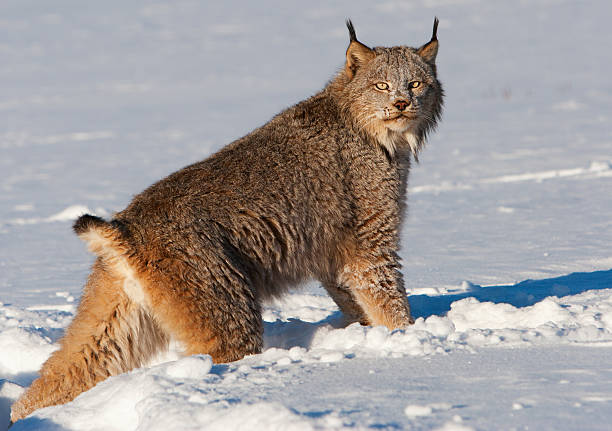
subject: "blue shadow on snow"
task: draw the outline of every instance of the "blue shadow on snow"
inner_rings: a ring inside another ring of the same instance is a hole
[[[519,308],[532,305],[550,296],[560,297],[578,294],[588,290],[598,290],[612,288],[612,269],[604,271],[597,271],[588,273],[578,272],[559,277],[539,280],[526,280],[513,285],[491,286],[484,287],[473,284],[469,290],[454,294],[450,293],[439,295],[413,295],[409,297],[412,313],[415,318],[422,317],[426,318],[432,315],[445,315],[450,309],[451,303],[471,296],[482,302],[507,303]]]

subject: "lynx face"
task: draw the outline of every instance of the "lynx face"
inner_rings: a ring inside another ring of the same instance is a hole
[[[428,132],[433,128],[440,115],[443,93],[436,75],[435,60],[438,44],[435,34],[437,26],[437,20],[434,24],[434,35],[429,43],[418,49],[406,46],[369,48],[353,38],[354,31],[349,23],[351,42],[347,51],[347,64],[345,72],[350,80],[345,86],[345,94],[348,98],[347,107],[357,127],[370,135],[392,155],[397,148],[408,147],[415,157],[423,143]]]

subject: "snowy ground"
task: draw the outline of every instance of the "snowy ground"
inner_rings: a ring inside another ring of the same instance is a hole
[[[207,356],[164,362],[110,379],[66,405],[44,409],[14,426],[13,430],[368,429],[539,429],[608,429],[612,418],[612,154],[611,7],[606,1],[418,1],[264,2],[130,1],[108,0],[104,2],[4,0],[0,5],[0,430],[8,421],[9,405],[33,379],[71,319],[92,258],[70,230],[71,220],[86,209],[105,216],[125,206],[133,195],[157,179],[212,152],[260,124],[285,107],[317,91],[342,63],[347,41],[344,19],[351,16],[361,40],[371,45],[418,44],[428,41],[434,14],[440,18],[439,71],[448,96],[443,121],[411,173],[408,217],[402,235],[404,271],[417,323],[409,329],[390,333],[383,328],[339,327],[340,316],[330,299],[314,284],[266,308],[265,352],[229,365],[212,365]]]

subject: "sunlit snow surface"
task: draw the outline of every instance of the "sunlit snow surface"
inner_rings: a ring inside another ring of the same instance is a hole
[[[612,8],[605,1],[396,1],[286,2],[106,1],[102,2],[3,0],[0,8],[0,431],[8,421],[10,404],[33,379],[73,316],[92,257],[70,230],[71,221],[85,211],[106,217],[125,206],[135,193],[178,168],[202,158],[268,120],[272,115],[319,90],[342,64],[348,38],[344,20],[351,17],[360,40],[370,45],[419,44],[428,41],[434,16],[440,17],[438,68],[447,95],[443,121],[411,172],[401,254],[416,325],[400,332],[354,325],[342,329],[342,315],[317,284],[310,284],[265,308],[265,352],[231,364],[213,365],[207,355],[177,359],[170,354],[148,367],[109,379],[67,405],[43,409],[13,426],[12,430],[301,430],[318,429],[569,430],[608,429],[612,419],[612,140],[611,30],[608,23]]]

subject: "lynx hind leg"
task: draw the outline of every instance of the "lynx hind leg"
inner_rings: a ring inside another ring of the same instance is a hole
[[[339,277],[341,282],[349,288],[357,304],[363,309],[368,322],[372,325],[383,325],[391,330],[404,327],[415,322],[410,315],[410,309],[398,263],[393,254],[375,259],[354,258],[346,264]]]
[[[125,273],[130,283],[124,284],[125,293],[136,302],[143,303],[164,331],[183,345],[186,354],[210,354],[215,362],[227,362],[239,359],[249,353],[257,353],[261,350],[263,329],[259,304],[255,297],[255,290],[235,257],[229,254],[224,238],[212,238],[195,233],[189,244],[199,244],[195,248],[189,246],[179,250],[173,256],[165,246],[150,244],[146,251],[149,260],[155,260],[155,266],[146,265],[126,245],[129,234],[123,229],[120,221],[107,222],[99,218],[85,215],[75,223],[74,229],[80,237],[88,241],[90,249],[112,265],[117,272]]]
[[[205,271],[197,271],[188,262],[172,261],[171,266],[151,275],[151,279],[147,284],[152,287],[149,293],[152,310],[167,331],[181,343],[185,354],[210,354],[215,363],[231,362],[250,354],[260,353],[263,345],[263,327],[260,306],[246,277],[226,260],[219,257],[219,249],[211,248],[195,259],[204,259]],[[172,289],[164,288],[172,285]]]
[[[129,299],[121,288],[125,280],[106,268],[102,260],[98,259],[88,280],[76,315],[60,342],[60,349],[53,353],[40,369],[40,376],[11,407],[11,422],[24,418],[34,410],[47,406],[66,403],[110,376],[125,372],[146,363],[149,358],[161,349],[167,348],[168,338],[151,317],[142,307]]]

